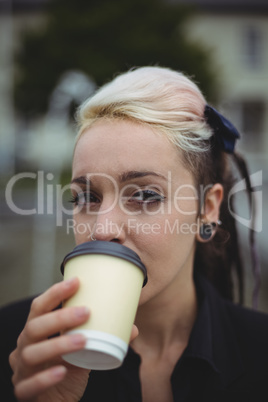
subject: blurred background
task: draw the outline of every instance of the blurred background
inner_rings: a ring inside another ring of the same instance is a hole
[[[1,173],[0,226],[0,247],[1,257],[0,280],[0,305],[42,292],[54,282],[61,280],[60,265],[63,258],[74,246],[71,225],[68,184],[75,133],[74,113],[77,106],[97,88],[115,75],[134,66],[151,65],[165,66],[182,71],[192,77],[202,89],[208,101],[219,109],[235,124],[242,134],[237,149],[246,156],[258,201],[257,205],[258,223],[256,229],[256,239],[261,268],[262,282],[258,309],[268,312],[268,275],[267,262],[268,214],[265,202],[267,198],[268,178],[268,0],[49,0],[0,0],[0,169]],[[242,183],[236,201],[242,256],[245,266],[245,304],[250,307],[254,283],[248,237],[248,229],[252,216]]]

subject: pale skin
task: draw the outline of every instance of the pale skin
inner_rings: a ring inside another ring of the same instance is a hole
[[[86,224],[91,230],[81,232],[74,230],[77,245],[89,240],[92,229],[97,240],[116,241],[134,250],[147,267],[149,282],[142,290],[137,316],[131,339],[131,346],[141,357],[140,375],[143,401],[168,402],[173,401],[170,379],[174,366],[187,345],[197,312],[197,302],[193,276],[193,263],[196,241],[200,239],[197,233],[190,229],[198,226],[197,210],[198,202],[193,192],[194,180],[192,173],[186,168],[178,151],[165,137],[154,132],[152,128],[128,121],[117,121],[100,120],[84,132],[78,142],[74,153],[72,183],[75,204],[74,217],[76,225]],[[48,400],[70,402],[79,400],[83,395],[90,371],[66,364],[61,358],[62,354],[83,348],[86,339],[63,335],[48,340],[49,336],[80,324],[90,319],[90,312],[82,308],[51,311],[79,289],[79,280],[75,279],[67,284],[63,282],[53,286],[34,301],[25,327],[18,340],[18,346],[10,357],[10,363],[14,372],[13,381],[18,400],[42,402]],[[207,222],[214,222],[218,220],[223,191],[221,184],[215,184],[208,193],[202,214]],[[177,221],[184,231],[170,230]],[[90,191],[87,183],[90,179]]]

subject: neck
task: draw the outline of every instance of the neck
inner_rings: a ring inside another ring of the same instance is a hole
[[[175,281],[168,290],[162,292],[162,294],[139,307],[135,323],[139,330],[139,336],[132,342],[131,346],[139,353],[145,350],[149,352],[153,350],[158,355],[162,355],[171,347],[175,345],[184,349],[188,343],[189,337],[197,315],[197,299],[195,286],[192,277],[180,279],[179,283]]]

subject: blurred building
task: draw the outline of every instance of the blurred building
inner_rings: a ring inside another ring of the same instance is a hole
[[[220,102],[219,106],[225,113],[237,126],[242,134],[241,147],[248,153],[253,169],[262,166],[267,173],[268,163],[267,155],[268,151],[268,0],[188,0],[184,3],[194,5],[197,11],[187,28],[188,33],[190,38],[205,45],[211,52],[217,71],[217,75],[219,82],[219,95]],[[185,0],[172,0],[181,3]],[[267,181],[267,174],[263,176]]]
[[[268,0],[164,0],[192,5],[195,12],[193,17],[186,27],[188,35],[192,40],[204,44],[211,52],[212,58],[217,69],[216,73],[219,85],[219,108],[236,124],[243,135],[240,145],[249,155],[254,169],[257,157],[256,169],[259,163],[267,167],[268,134]],[[16,162],[19,164],[35,155],[38,160],[38,147],[36,143],[35,134],[38,127],[32,127],[33,132],[29,134],[29,126],[25,127],[25,122],[15,120],[13,105],[13,95],[14,53],[20,45],[20,32],[26,28],[40,26],[45,23],[45,16],[44,11],[47,0],[0,0],[0,133],[1,140],[0,151],[0,167],[2,172],[11,173],[14,169]],[[74,144],[70,141],[70,148]]]
[[[24,122],[20,122],[15,119],[15,115],[13,97],[14,58],[17,50],[21,44],[20,39],[22,31],[26,28],[36,27],[45,22],[43,6],[47,0],[1,0],[0,3],[0,169],[3,175],[11,175],[14,173],[17,160],[30,156],[25,154],[26,145],[29,141],[28,135],[24,130]]]

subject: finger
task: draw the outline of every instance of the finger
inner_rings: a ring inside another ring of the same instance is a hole
[[[28,319],[31,319],[51,311],[52,310],[59,306],[62,301],[69,298],[76,292],[79,287],[79,279],[75,277],[65,281],[60,282],[54,285],[42,294],[33,300],[30,312]]]
[[[136,325],[133,325],[130,338],[130,342],[134,340],[139,334],[139,331]]]
[[[25,328],[25,337],[28,340],[23,343],[28,343],[37,342],[43,339],[58,333],[77,326],[82,324],[88,320],[89,316],[89,310],[85,305],[80,307],[75,307],[65,308],[54,311],[33,319],[28,322]]]
[[[18,337],[17,340],[17,345],[18,347],[21,343],[23,337],[22,332],[21,332]]]
[[[66,367],[62,366],[57,366],[36,374],[30,378],[24,380],[17,384],[14,389],[17,399],[21,401],[25,400],[29,400],[36,397],[49,388],[53,386],[62,381],[65,376],[67,372]]]
[[[32,345],[26,346],[22,353],[22,359],[25,366],[31,367],[48,362],[52,360],[65,354],[71,353],[81,349],[85,346],[87,339],[81,334],[74,334],[72,335],[66,335],[60,336]]]
[[[15,367],[16,369],[17,355],[17,349],[15,349],[9,356],[9,363],[12,370],[14,373]]]

